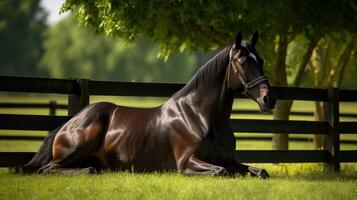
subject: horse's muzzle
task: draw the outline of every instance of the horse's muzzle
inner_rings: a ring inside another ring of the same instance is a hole
[[[261,111],[266,112],[270,111],[270,110],[274,109],[276,103],[277,97],[275,93],[268,91],[267,92],[263,92],[265,93],[257,99],[258,104],[259,103]]]

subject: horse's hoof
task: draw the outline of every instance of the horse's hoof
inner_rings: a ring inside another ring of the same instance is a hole
[[[86,174],[97,174],[97,170],[93,167],[89,167],[82,170],[82,172]]]
[[[215,172],[214,176],[227,176],[228,175],[228,171],[224,168],[222,167],[217,170]]]
[[[258,174],[259,177],[263,179],[266,179],[270,177],[268,173],[265,169],[261,169],[259,173]]]

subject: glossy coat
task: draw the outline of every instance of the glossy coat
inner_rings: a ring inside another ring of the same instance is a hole
[[[265,170],[247,166],[237,162],[236,147],[236,141],[229,123],[235,92],[242,90],[242,84],[236,76],[232,69],[232,65],[238,68],[238,73],[248,82],[259,76],[263,75],[262,61],[256,52],[254,46],[258,38],[257,31],[249,42],[242,41],[242,34],[239,32],[233,45],[223,49],[203,66],[198,71],[186,86],[175,94],[161,106],[153,108],[130,108],[104,102],[89,105],[76,115],[72,119],[56,130],[47,138],[37,155],[24,167],[24,171],[76,173],[91,173],[99,169],[128,170],[139,172],[164,171],[176,170],[187,175],[227,175],[244,174],[248,172],[263,178],[269,177]],[[268,110],[274,107],[276,97],[269,91],[270,87],[268,81],[263,81],[249,90],[246,94],[258,103],[262,110]],[[234,58],[230,56],[230,50]],[[243,62],[240,58],[245,58]]]

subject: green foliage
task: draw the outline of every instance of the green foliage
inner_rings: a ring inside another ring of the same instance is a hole
[[[241,29],[250,32],[255,29],[259,29],[264,35],[273,35],[279,32],[285,32],[294,34],[298,33],[313,34],[313,30],[317,29],[322,32],[344,30],[355,31],[357,27],[356,23],[349,23],[357,20],[356,11],[357,4],[353,0],[342,1],[334,0],[322,3],[318,1],[307,0],[303,1],[285,1],[281,0],[269,2],[265,1],[248,1],[244,0],[234,1],[168,1],[155,0],[151,1],[123,0],[112,1],[108,0],[91,1],[79,0],[66,0],[62,8],[63,12],[70,10],[74,12],[81,23],[93,27],[97,32],[109,35],[117,35],[128,40],[133,40],[139,35],[153,39],[158,42],[168,51],[174,51],[186,48],[193,50],[206,50],[223,46],[230,43],[237,29]],[[340,12],[334,12],[337,8]]]
[[[233,1],[168,1],[155,0],[151,1],[123,0],[112,1],[108,0],[91,1],[79,0],[66,0],[61,11],[73,11],[81,23],[92,28],[98,33],[120,37],[127,41],[134,41],[138,36],[148,38],[160,44],[162,57],[166,57],[174,52],[186,49],[193,51],[207,51],[221,48],[231,43],[237,30],[242,29],[246,35],[257,29],[260,31],[262,41],[258,42],[258,50],[265,61],[267,74],[271,77],[272,83],[281,78],[282,74],[277,74],[278,62],[277,42],[280,36],[287,36],[289,44],[298,35],[295,47],[289,48],[288,61],[288,76],[294,77],[304,51],[294,51],[294,49],[304,50],[305,45],[297,46],[301,39],[305,37],[307,41],[317,36],[333,33],[348,32],[352,33],[357,31],[357,23],[350,23],[357,20],[357,4],[352,0],[341,1],[333,0],[324,2],[307,0],[281,1],[249,1],[245,0]]]
[[[355,69],[356,61],[355,54],[357,50],[357,41],[354,35],[344,32],[342,33],[336,33],[328,35],[322,38],[313,53],[309,67],[306,74],[308,78],[314,80],[314,86],[326,88],[331,86],[335,87],[352,88],[356,88],[355,84]],[[344,80],[342,82],[341,78]]]
[[[160,50],[159,46],[145,40],[138,38],[134,44],[129,44],[121,39],[108,36],[99,36],[86,28],[78,26],[71,16],[50,28],[46,35],[46,40],[44,46],[46,51],[40,65],[48,71],[52,77],[85,77],[98,80],[112,80],[129,81],[152,82],[186,82],[191,76],[195,67],[195,57],[191,56],[186,53],[175,54],[165,62],[161,59],[157,59]]]
[[[29,0],[25,1],[19,0],[2,0],[0,3],[0,75],[23,75],[32,76],[40,74],[37,68],[38,62],[43,53],[42,44],[43,39],[42,36],[43,32],[46,28],[45,20],[47,15],[43,9],[39,6],[40,0]]]
[[[168,2],[159,0],[149,1],[78,1],[67,0],[63,7],[63,11],[71,10],[74,12],[81,23],[93,27],[95,31],[108,35],[117,35],[131,42],[140,35],[153,40],[159,42],[164,49],[164,54],[185,49],[187,48],[194,51],[205,51],[219,48],[229,44],[233,41],[234,35],[238,29],[242,29],[246,33],[252,32],[254,28],[265,29],[277,23],[262,23],[267,17],[273,21],[277,18],[269,17],[271,12],[265,12],[264,8],[247,1],[172,1]],[[261,1],[261,6],[266,6],[267,3]]]

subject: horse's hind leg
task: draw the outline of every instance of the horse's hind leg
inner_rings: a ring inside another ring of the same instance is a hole
[[[73,159],[69,156],[62,160],[56,159],[55,159],[51,161],[46,165],[42,167],[37,171],[40,173],[61,173],[67,175],[87,174],[94,174],[98,172],[95,167],[90,166],[90,167],[75,168],[74,169],[70,163],[77,161],[79,159]],[[72,167],[67,167],[70,166]]]
[[[94,167],[78,168],[63,168],[61,164],[58,164],[54,162],[51,162],[39,169],[39,172],[44,173],[60,173],[65,175],[69,175],[88,174],[96,174],[97,172],[97,171]]]
[[[58,135],[55,139],[53,146],[53,159],[46,165],[40,168],[38,172],[43,173],[50,173],[54,172],[56,173],[60,172],[64,174],[78,174],[83,173],[87,174],[92,173],[96,173],[96,169],[93,166],[86,164],[87,159],[95,156],[93,155],[99,150],[102,140],[98,136],[98,132],[93,132],[93,126],[90,126],[84,130],[78,131],[73,131],[70,133],[66,132]],[[99,129],[97,128],[94,130],[98,131]]]

